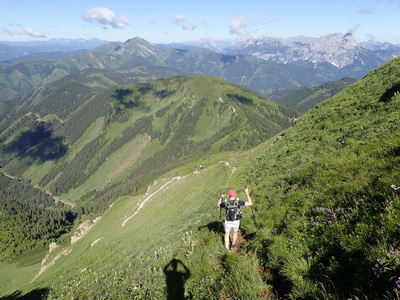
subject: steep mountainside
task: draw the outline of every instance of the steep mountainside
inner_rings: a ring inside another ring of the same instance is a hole
[[[156,299],[261,299],[396,299],[399,293],[400,225],[400,138],[399,131],[400,109],[400,59],[395,59],[369,73],[366,77],[322,103],[299,118],[296,124],[254,148],[240,152],[221,153],[197,158],[185,165],[159,177],[141,195],[120,197],[100,218],[82,223],[72,237],[52,245],[43,260],[24,258],[13,264],[0,264],[1,293],[10,297],[40,295],[49,299],[89,298]],[[153,111],[153,131],[164,126],[159,116],[172,111],[169,128],[176,127],[198,133],[191,139],[205,141],[212,127],[225,128],[222,122],[233,118],[231,106],[235,108],[238,117],[259,102],[243,92],[231,102],[228,93],[222,96],[223,104],[216,92],[213,97],[214,110],[200,110],[183,83],[194,79],[185,77],[155,82],[156,88],[149,92],[148,85],[121,87],[107,91],[114,96],[109,114],[117,119],[100,119],[84,133],[85,139],[78,140],[68,149],[78,157],[76,149],[85,149],[84,141],[96,140],[96,132],[103,131],[105,140],[132,122],[120,120],[139,119],[147,112]],[[255,207],[245,209],[240,232],[241,241],[237,250],[229,252],[223,246],[221,216],[215,205],[219,195],[234,187],[243,196],[242,187],[247,184],[250,188]],[[195,86],[206,95],[213,90],[215,79],[195,78]],[[102,178],[126,166],[127,159],[120,159]],[[194,161],[205,161],[206,169],[196,175],[193,171]],[[183,121],[183,116],[198,120],[194,130]],[[37,177],[49,165],[48,161],[34,171]],[[174,117],[180,106],[193,109]],[[195,116],[199,110],[208,112],[202,121]],[[135,102],[140,88],[142,96],[140,103]],[[149,102],[158,105],[156,109],[149,108]],[[61,125],[56,132],[68,132]],[[103,147],[98,153],[105,154],[108,147]],[[73,156],[65,156],[60,160],[71,160]],[[104,162],[113,165],[111,156]],[[242,139],[253,130],[246,129]],[[94,183],[87,181],[85,185],[91,188]],[[24,177],[34,172],[26,169]],[[172,99],[171,91],[180,96]],[[97,97],[91,99],[100,107]],[[95,164],[91,162],[82,174]],[[172,122],[179,118],[183,125]],[[73,140],[71,132],[67,139]],[[159,97],[150,97],[155,92]]]
[[[304,113],[312,108],[316,105],[333,96],[350,85],[357,81],[351,78],[344,78],[338,81],[328,82],[321,85],[313,87],[304,87],[293,89],[273,92],[269,97],[269,99],[278,103],[290,105],[296,108],[299,112]]]
[[[119,197],[144,191],[150,183],[159,176],[186,163],[199,164],[201,156],[229,151],[250,149],[289,126],[291,119],[297,115],[292,109],[268,101],[249,91],[218,78],[190,75],[159,80],[149,83],[116,86],[96,94],[85,85],[74,81],[67,81],[63,84],[45,86],[20,99],[1,123],[0,142],[1,156],[0,160],[1,172],[5,177],[2,186],[16,185],[19,179],[28,193],[34,192],[28,187],[34,187],[65,203],[75,203],[84,207],[74,213],[82,214],[103,211]],[[11,257],[21,251],[18,244],[6,239],[4,245],[17,248]],[[11,198],[18,201],[18,195],[6,193],[1,199],[6,202]]]

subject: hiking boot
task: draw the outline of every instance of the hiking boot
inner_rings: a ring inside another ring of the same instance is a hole
[[[233,250],[236,246],[236,244],[232,244],[230,249]]]

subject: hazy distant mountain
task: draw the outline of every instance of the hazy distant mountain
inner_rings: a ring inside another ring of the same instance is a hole
[[[400,45],[394,45],[389,43],[365,42],[359,44],[351,33],[335,33],[317,38],[302,36],[288,38],[284,38],[267,36],[246,38],[234,41],[230,43],[216,41],[209,39],[203,40],[192,44],[203,48],[222,53],[232,55],[249,55],[269,61],[282,64],[292,64],[303,65],[308,67],[325,69],[326,71],[340,73],[340,78],[347,76],[351,77],[360,78],[372,69],[377,67],[386,61],[400,55]]]
[[[394,46],[389,50],[380,49],[378,54],[376,50],[365,48],[359,44],[351,33],[344,34],[340,33],[335,33],[317,38],[303,36],[288,38],[265,37],[251,38],[235,42],[225,49],[225,53],[241,55],[250,55],[270,61],[278,63],[302,65],[314,68],[321,68],[330,71],[336,70],[343,77],[347,76],[356,78],[360,78],[372,69],[377,67],[387,60],[400,55],[400,48]]]
[[[280,63],[295,63],[303,62],[315,64],[319,64],[327,62],[339,68],[342,68],[350,64],[354,63],[355,59],[363,53],[363,49],[358,45],[353,35],[349,33],[344,35],[338,33],[316,38],[302,36],[290,38],[281,38],[269,37],[251,38],[233,43],[226,51],[232,53],[239,54],[252,55],[263,59]]]
[[[0,61],[8,60],[27,55],[35,53],[44,52],[73,52],[78,50],[87,49],[92,49],[109,42],[110,41],[106,41],[97,39],[91,39],[87,40],[83,39],[53,39],[46,41],[30,41],[14,42],[0,41]]]
[[[400,45],[396,45],[386,42],[380,42],[372,41],[373,40],[365,42],[360,42],[361,47],[374,51],[391,50],[398,50],[400,49]]]

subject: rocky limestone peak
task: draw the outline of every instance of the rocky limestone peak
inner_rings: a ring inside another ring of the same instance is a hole
[[[252,37],[245,40],[238,41],[232,44],[229,51],[236,54],[252,55],[262,59],[279,63],[292,63],[301,61],[316,64],[328,62],[338,68],[342,68],[353,63],[358,59],[361,49],[354,36],[350,33],[335,33],[317,38],[311,37],[301,36],[285,38],[280,38],[268,36],[260,37],[256,38]]]
[[[210,38],[203,38],[199,40],[196,45],[203,48],[211,50],[217,52],[222,52],[224,48],[223,46],[218,44],[218,42]]]

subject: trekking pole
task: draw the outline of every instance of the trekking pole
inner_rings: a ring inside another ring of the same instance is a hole
[[[251,207],[252,215],[255,223],[256,223],[256,219],[252,205]]]
[[[254,223],[257,229],[258,229],[258,228],[255,215],[254,213],[253,206],[250,206],[252,212],[252,216],[254,221]],[[245,185],[245,189],[247,189],[247,185]]]
[[[254,213],[253,207],[251,207],[252,215],[254,224],[257,230],[255,231],[258,231],[259,227],[257,223],[256,217]]]
[[[221,213],[222,209],[223,208],[219,207],[219,214],[218,225],[219,229],[218,227],[219,231],[223,230],[221,228],[222,220]]]

